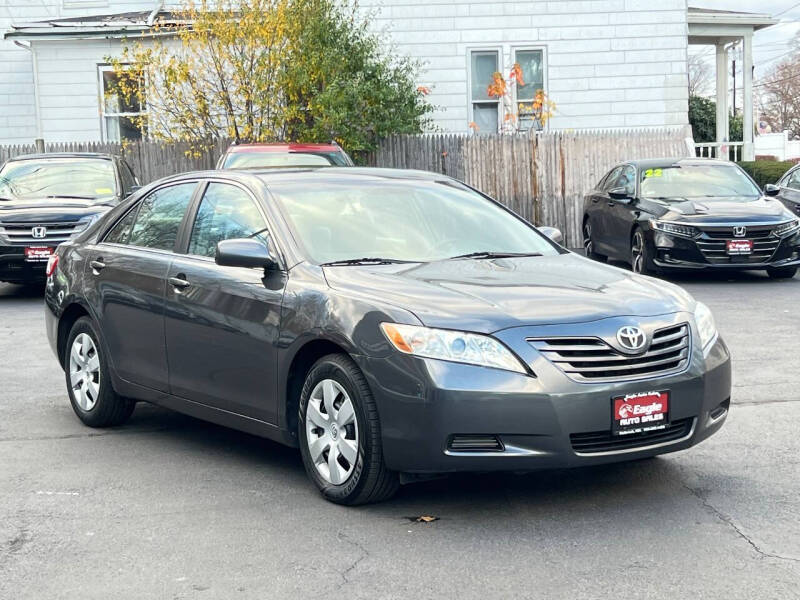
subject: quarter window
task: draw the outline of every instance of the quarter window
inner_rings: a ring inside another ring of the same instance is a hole
[[[131,230],[128,243],[135,246],[173,251],[175,244],[180,224],[189,205],[197,184],[193,182],[158,189],[149,195],[142,201],[134,224]]]
[[[207,188],[199,207],[193,227],[188,250],[189,254],[212,257],[215,253],[217,243],[227,239],[253,237],[267,243],[266,223],[254,200],[241,188],[231,185],[216,183],[210,183]]]
[[[494,133],[498,132],[499,114],[499,99],[490,97],[488,93],[488,87],[492,83],[494,74],[499,70],[499,51],[472,51],[470,57],[470,76],[471,86],[470,95],[472,120],[478,128],[479,133]]]

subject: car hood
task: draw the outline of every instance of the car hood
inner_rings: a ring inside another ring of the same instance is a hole
[[[744,223],[751,222],[777,222],[791,216],[783,204],[776,200],[766,197],[754,198],[720,197],[718,198],[686,199],[675,198],[668,202],[664,201],[648,200],[658,208],[654,211],[659,218],[696,224],[728,222]]]
[[[0,200],[0,221],[7,222],[55,222],[79,220],[84,217],[105,212],[112,206],[119,202],[114,198],[104,198],[96,200],[90,200],[66,198],[46,198],[42,199],[24,199]]]
[[[652,316],[692,309],[692,298],[676,286],[589,260],[572,253],[548,257],[527,257],[484,260],[453,260],[411,265],[406,264],[324,267],[324,274],[330,286],[339,291],[370,297],[405,309],[413,313],[427,326],[467,330],[487,333],[518,326],[585,322],[615,316]]]

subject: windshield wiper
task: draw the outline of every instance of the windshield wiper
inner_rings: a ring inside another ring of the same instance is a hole
[[[479,259],[507,258],[518,257],[529,257],[542,256],[542,254],[537,252],[526,253],[520,252],[509,252],[487,251],[479,251],[450,257],[445,260],[466,259],[470,258]]]
[[[387,258],[382,258],[365,257],[361,258],[357,258],[340,260],[323,263],[319,266],[336,266],[359,265],[376,265],[387,264],[410,263],[416,261],[411,261]]]
[[[71,199],[94,200],[98,199],[94,196],[72,195],[59,194],[57,195],[49,195],[45,198],[52,199],[56,198]]]

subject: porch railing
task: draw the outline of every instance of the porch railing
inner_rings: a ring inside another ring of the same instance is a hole
[[[715,158],[737,162],[741,160],[742,154],[743,142],[708,142],[704,143],[694,143],[696,157]]]

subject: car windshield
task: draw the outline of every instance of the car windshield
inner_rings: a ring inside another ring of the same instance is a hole
[[[732,198],[739,198],[743,201],[749,198],[761,196],[761,192],[739,168],[733,165],[675,165],[662,167],[643,169],[641,173],[640,195],[645,198],[669,199],[682,200],[688,198],[724,198],[728,201]]]
[[[415,262],[427,262],[477,253],[488,257],[496,253],[502,255],[531,254],[554,255],[559,253],[547,240],[524,221],[464,186],[452,181],[412,181],[382,180],[348,182],[340,181],[306,181],[294,184],[271,184],[270,189],[281,204],[299,238],[313,261],[319,264],[365,258]]]
[[[94,200],[115,195],[117,186],[112,161],[103,159],[79,158],[49,158],[13,161],[8,162],[0,172],[0,197],[18,199],[71,198]]]
[[[235,152],[227,155],[222,168],[231,169],[283,168],[307,167],[350,166],[343,154],[335,152],[321,153],[299,152],[278,152],[274,151],[256,152]]]

